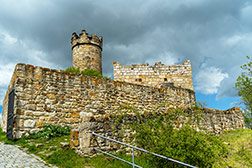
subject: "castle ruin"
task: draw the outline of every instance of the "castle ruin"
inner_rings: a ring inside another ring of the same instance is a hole
[[[78,151],[86,152],[90,151],[90,131],[96,131],[102,134],[111,132],[109,125],[103,125],[108,122],[113,115],[122,107],[129,106],[138,110],[143,114],[150,114],[161,104],[168,103],[168,106],[162,108],[162,112],[166,112],[168,108],[187,107],[191,107],[195,102],[195,94],[193,90],[191,67],[189,60],[182,64],[169,66],[158,63],[153,66],[141,64],[129,66],[123,66],[118,63],[114,62],[114,80],[88,76],[24,64],[18,63],[15,68],[3,102],[3,108],[1,124],[3,131],[6,131],[9,139],[16,139],[21,137],[41,130],[45,123],[64,126],[69,126],[72,128],[71,135],[71,147]],[[89,36],[84,29],[79,36],[74,32],[71,41],[73,53],[73,67],[81,69],[79,70],[94,69],[102,73],[102,38],[95,35]],[[244,128],[244,124],[242,112],[238,108],[234,108],[225,111],[209,109],[205,110],[204,114],[207,120],[203,124],[209,131],[218,132],[229,129]],[[129,113],[127,110],[123,113]]]

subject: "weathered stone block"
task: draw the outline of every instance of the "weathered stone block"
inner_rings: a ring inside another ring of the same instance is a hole
[[[26,104],[26,109],[29,110],[35,111],[36,109],[36,105],[34,104],[28,104],[27,106]]]
[[[71,130],[71,139],[76,140],[80,139],[79,138],[79,131]]]
[[[36,123],[36,127],[39,128],[43,127],[45,123],[45,121],[37,121]]]
[[[34,128],[36,123],[34,120],[25,120],[24,123],[24,127],[30,128]]]
[[[79,118],[80,117],[80,113],[72,113],[72,118]]]

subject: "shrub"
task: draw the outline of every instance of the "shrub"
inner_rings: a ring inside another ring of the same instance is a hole
[[[76,73],[80,74],[81,72],[79,68],[69,67],[64,71],[67,72]]]
[[[40,131],[36,133],[32,134],[31,134],[25,138],[30,139],[35,139],[42,138],[49,139],[55,137],[59,137],[65,135],[69,135],[70,133],[70,129],[71,131],[70,127],[66,126],[65,127],[57,126],[46,124],[44,124],[44,126],[43,130]]]
[[[103,78],[103,77],[99,71],[91,69],[87,69],[83,71],[82,70],[81,74],[89,76],[91,76]]]
[[[99,71],[91,69],[87,69],[83,71],[79,71],[81,70],[79,68],[69,67],[65,70],[63,71],[67,72],[76,73],[85,75],[90,76],[91,76],[102,78],[109,79],[111,78],[102,75]]]
[[[180,110],[174,110],[172,113],[172,111],[168,114],[159,114],[155,113],[151,116],[145,119],[142,115],[138,115],[138,122],[135,122],[131,128],[137,133],[134,135],[135,141],[138,146],[148,150],[185,163],[200,167],[211,167],[215,161],[227,155],[228,151],[226,147],[222,142],[217,136],[213,136],[205,133],[196,131],[189,126],[190,121],[183,123],[183,127],[178,129],[173,129],[177,124],[181,123],[178,116],[187,116],[184,112]],[[149,159],[155,167],[171,167],[171,162],[160,158],[156,158],[151,157]]]

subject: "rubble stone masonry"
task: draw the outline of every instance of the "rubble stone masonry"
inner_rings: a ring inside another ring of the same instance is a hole
[[[73,57],[73,66],[74,68],[78,68],[82,71],[86,69],[93,69],[99,71],[102,75],[102,36],[98,36],[94,34],[91,35],[93,36],[88,36],[88,35],[85,30],[82,30],[82,32],[79,36],[75,33],[72,34],[71,45],[72,43]]]
[[[171,86],[165,86],[158,88],[133,84],[106,79],[87,76],[45,68],[38,67],[24,64],[17,64],[9,88],[15,88],[14,117],[14,121],[13,138],[19,138],[25,134],[29,134],[40,130],[44,123],[47,123],[57,125],[67,125],[73,128],[78,128],[82,116],[89,114],[96,114],[103,115],[113,113],[124,104],[128,104],[141,111],[152,112],[158,104],[167,102],[168,103],[175,107],[188,107],[195,103],[195,96],[194,92],[188,89],[179,88]],[[1,126],[6,132],[8,107],[8,89],[3,104],[3,109]]]
[[[114,80],[121,81],[126,81],[124,82],[139,84],[147,86],[160,87],[160,85],[173,85],[177,87],[180,87],[188,89],[193,90],[192,74],[190,61],[188,60],[189,61],[184,61],[183,64],[171,65],[165,65],[160,62],[157,63],[153,66],[146,64],[121,65],[119,63],[115,62],[114,62],[113,66],[114,72]]]
[[[85,113],[82,117],[81,122],[78,128],[71,130],[71,147],[81,154],[91,154],[95,151],[93,149],[98,147],[103,150],[116,151],[118,152],[123,149],[131,153],[131,148],[124,148],[126,147],[115,143],[92,135],[92,132],[132,145],[135,145],[133,136],[134,132],[128,127],[134,122],[138,122],[136,115],[137,114],[132,112],[132,109],[125,106],[127,108],[122,108],[116,113],[112,114],[94,113]],[[244,124],[243,113],[239,108],[233,108],[226,110],[219,110],[207,108],[202,108],[200,113],[196,110],[192,108],[184,110],[185,114],[191,114],[193,115],[199,113],[202,117],[198,124],[196,121],[192,123],[191,127],[197,129],[201,128],[204,132],[211,132],[217,134],[221,133],[226,130],[241,129],[245,128]],[[159,114],[165,114],[171,112],[170,105],[160,106],[156,106],[158,110]],[[183,126],[183,120],[188,120],[188,117],[184,118],[184,117],[177,116],[177,124],[173,126],[178,129]],[[145,112],[141,112],[144,118],[148,119],[151,113]],[[115,121],[119,119],[119,122]]]

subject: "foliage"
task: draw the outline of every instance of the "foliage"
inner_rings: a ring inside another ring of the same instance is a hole
[[[81,72],[79,68],[69,67],[64,71],[67,72],[76,73],[80,74]]]
[[[107,77],[102,75],[99,71],[91,69],[87,69],[83,71],[79,71],[81,70],[79,68],[69,67],[64,71],[67,72],[76,73],[84,75],[98,77],[100,78],[111,79]]]
[[[228,143],[229,151],[228,157],[218,161],[214,164],[214,167],[252,167],[252,140],[251,142],[252,136],[252,130],[248,129],[240,129],[236,130],[232,130],[224,132],[220,137],[224,140],[227,145]]]
[[[53,137],[59,137],[65,135],[69,135],[70,133],[70,129],[71,131],[70,127],[66,126],[65,127],[57,126],[46,124],[44,124],[44,126],[43,130],[40,131],[36,133],[32,134],[31,134],[25,138],[29,139],[33,139],[42,138],[49,139]]]
[[[156,113],[146,118],[142,115],[138,115],[138,121],[133,124],[132,130],[137,132],[134,136],[137,146],[141,147],[147,150],[181,161],[195,166],[204,167],[211,167],[215,161],[221,159],[222,157],[227,155],[228,151],[225,146],[217,136],[213,136],[199,131],[199,132],[188,126],[191,124],[197,122],[197,120],[200,120],[200,115],[189,114],[182,110],[175,109],[164,115]],[[171,167],[171,162],[163,159],[157,158],[151,158],[152,163],[157,167]],[[195,107],[195,111],[199,110],[199,107]],[[187,122],[184,117],[187,117]]]
[[[0,128],[0,142],[4,142],[8,140],[6,136],[6,133],[2,131],[2,128]]]
[[[88,166],[112,168],[116,168],[120,167],[124,168],[128,168],[133,167],[127,164],[108,156],[102,154],[92,157],[80,156],[68,147],[61,148],[60,142],[70,142],[70,135],[67,135],[59,137],[54,137],[50,139],[39,138],[37,139],[28,139],[22,138],[18,140],[14,141],[7,140],[6,135],[0,128],[0,142],[10,143],[14,145],[18,145],[30,152],[38,156],[47,162],[55,165],[60,168],[65,168],[69,167],[76,168]],[[213,167],[252,167],[252,130],[246,129],[242,129],[240,130],[235,130],[226,132],[220,136],[221,138],[228,146],[229,153],[227,157],[224,155],[222,159],[215,161]],[[144,154],[135,157],[137,164],[145,168],[162,167],[155,164],[154,161],[159,161],[152,157],[148,154]],[[121,153],[115,155],[128,161],[132,161],[132,156]],[[187,135],[181,138],[179,140],[184,138],[187,139]],[[191,152],[195,153],[194,148]],[[194,136],[194,134],[189,136]]]
[[[66,135],[58,137],[53,137],[49,139],[42,138],[32,139],[22,138],[18,140],[8,140],[5,133],[0,129],[0,142],[3,142],[14,145],[18,145],[28,152],[37,155],[48,163],[55,165],[60,168],[78,168],[88,166],[92,167],[93,166],[98,168],[102,167],[111,168],[116,168],[120,167],[127,168],[133,168],[125,163],[108,156],[101,154],[93,157],[81,156],[76,153],[68,147],[64,147],[64,148],[60,146],[60,142],[70,142],[70,135]],[[148,163],[145,158],[141,157],[136,157],[136,162],[146,168],[152,168]],[[124,154],[117,154],[115,155],[126,160],[131,161],[132,156],[127,156]],[[47,167],[52,167],[51,165]]]
[[[244,121],[247,128],[252,129],[252,111],[248,110],[245,110],[243,111]]]
[[[244,72],[242,72],[240,76],[237,79],[236,84],[235,82],[235,87],[238,91],[238,95],[241,96],[242,102],[245,104],[246,108],[244,115],[245,123],[248,128],[252,129],[252,57],[251,59],[248,55],[247,58],[249,61],[248,63],[241,66],[242,69],[246,71]]]
[[[102,78],[103,77],[99,71],[91,69],[85,69],[85,70],[81,72],[81,74],[89,76],[99,77]]]

